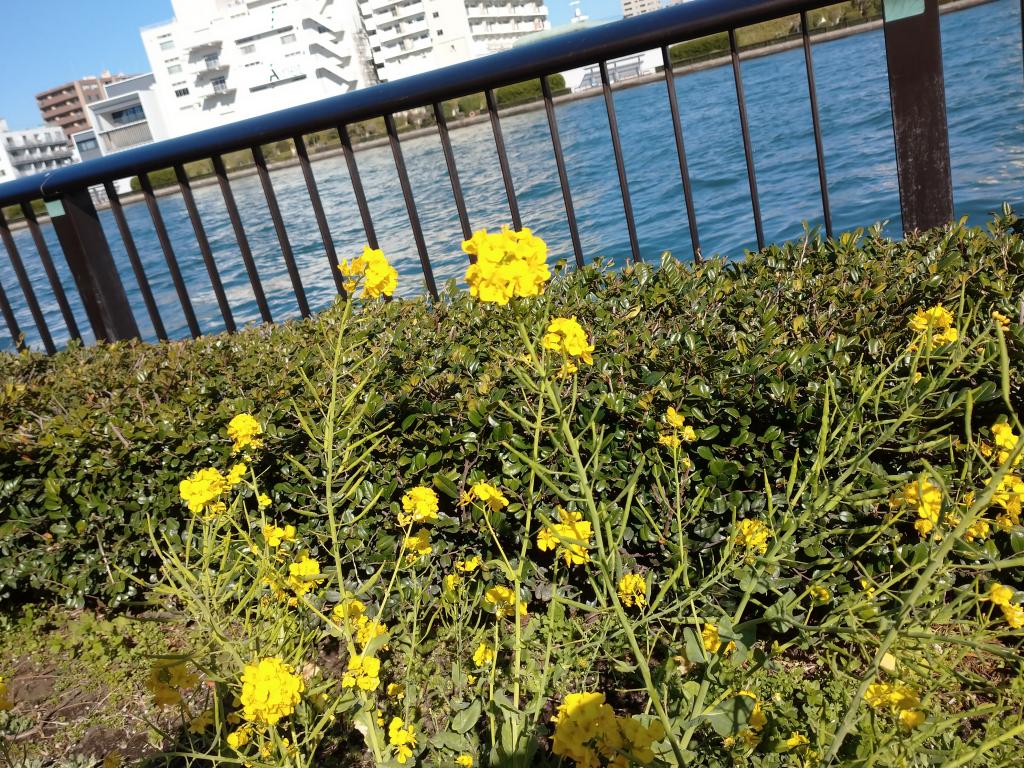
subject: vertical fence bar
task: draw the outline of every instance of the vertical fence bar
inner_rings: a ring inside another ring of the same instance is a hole
[[[759,251],[765,247],[765,243],[751,142],[740,68],[740,63],[734,28],[728,32],[733,71],[744,150],[757,242]]]
[[[167,335],[145,271],[138,253],[136,245],[125,216],[121,202],[112,182],[106,181],[104,186],[113,215],[139,287],[157,338],[162,341],[167,340]]]
[[[562,147],[550,85],[546,75],[540,78],[542,92],[558,175],[574,253],[575,262],[578,267],[584,267],[584,261],[572,196]]]
[[[0,209],[0,236],[8,252],[9,257],[26,302],[29,308],[43,344],[48,354],[54,354],[56,350],[43,314],[4,215]]]
[[[442,104],[434,102],[433,110],[452,188],[464,240],[472,238],[472,232],[454,155],[450,140],[448,128]]]
[[[0,285],[0,312],[3,316],[12,340],[17,350],[21,351],[25,349],[25,346],[22,332],[9,302],[5,291],[2,285]]]
[[[387,131],[413,235],[428,291],[433,298],[437,299],[438,295],[432,270],[415,203],[413,192],[401,148],[393,115],[389,113],[384,116]]]
[[[494,137],[497,154],[508,201],[512,223],[515,230],[520,230],[522,226],[517,199],[499,118],[495,95],[492,89],[486,89],[485,98]]]
[[[699,263],[702,259],[690,176],[687,163],[681,119],[675,85],[673,68],[669,48],[667,44],[661,47],[669,103],[673,126],[689,230],[694,257],[695,261]]]
[[[953,217],[952,185],[938,6],[938,0],[924,0],[922,12],[906,16],[906,5],[895,6],[892,0],[883,3],[884,34],[903,228],[905,232],[929,229],[950,222]]]
[[[642,261],[627,178],[614,106],[613,96],[610,85],[606,62],[602,60],[599,64],[603,93],[609,125],[614,155],[633,260],[637,262]]]
[[[345,296],[344,281],[338,266],[337,253],[313,172],[306,145],[302,136],[297,136],[293,138],[306,186],[327,258],[330,272],[335,283],[337,292],[341,296]]]
[[[340,139],[351,183],[369,247],[376,250],[379,246],[375,230],[352,146],[351,140],[345,125],[340,125],[338,129]]]
[[[55,299],[61,312],[71,338],[80,341],[81,337],[77,323],[68,301],[54,264],[48,247],[40,229],[34,210],[30,203],[22,203],[21,208],[37,250],[39,256],[53,291]]]
[[[233,192],[230,185],[225,167],[221,156],[215,155],[212,159],[214,170],[230,220],[249,279],[260,314],[264,323],[273,323],[273,318],[262,285],[261,281]]]
[[[183,166],[179,163],[175,165],[174,169],[179,188],[202,256],[205,264],[226,329],[230,333],[234,333],[236,328],[229,302],[226,296],[218,270],[194,197],[188,176]]]
[[[158,206],[152,186],[147,173],[141,173],[138,177],[147,207],[178,296],[191,335],[195,338],[201,335],[201,331],[183,278],[161,213]]]
[[[47,202],[51,223],[61,247],[96,339],[114,341],[140,337],[138,326],[92,198],[88,188],[82,187]]]
[[[801,11],[800,20],[811,113],[814,136],[825,229],[827,237],[831,238],[833,233],[823,146],[818,105],[817,100],[809,30],[806,11]]]
[[[297,303],[302,317],[308,317],[310,313],[301,279],[273,187],[266,160],[261,146],[255,145],[251,149],[256,165],[261,184],[282,253],[293,288]]]

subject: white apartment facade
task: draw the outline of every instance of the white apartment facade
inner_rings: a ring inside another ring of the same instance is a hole
[[[25,130],[10,130],[6,121],[0,118],[0,183],[54,169],[72,162],[72,150],[62,129],[56,126],[39,127]]]
[[[373,84],[375,77],[355,0],[172,0],[176,19],[144,29],[141,36],[153,71],[156,93],[169,136],[178,136],[328,97]]]
[[[372,59],[380,81],[390,81],[508,49],[520,38],[549,27],[547,6],[540,0],[357,0],[369,43]]]

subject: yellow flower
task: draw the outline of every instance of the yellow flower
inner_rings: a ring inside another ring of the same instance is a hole
[[[147,685],[153,695],[158,706],[172,706],[178,704],[182,699],[180,690],[193,688],[198,685],[199,679],[195,674],[189,671],[187,662],[163,659],[155,662],[151,668]]]
[[[831,593],[826,587],[819,585],[812,585],[808,591],[811,598],[815,603],[825,603],[831,601]]]
[[[516,596],[512,589],[501,585],[497,585],[487,590],[484,595],[485,603],[492,607],[498,619],[515,616],[516,610]],[[518,607],[519,615],[524,616],[528,613],[524,603],[519,602]]]
[[[405,698],[406,690],[405,685],[394,683],[389,683],[386,690],[388,697],[400,701]]]
[[[809,744],[809,739],[801,733],[795,732],[788,737],[784,742],[787,748],[791,750],[796,749]]]
[[[659,443],[672,449],[680,448],[681,440],[679,436],[673,433],[667,433],[661,435],[659,438]]]
[[[235,464],[231,467],[226,477],[226,482],[230,489],[242,482],[248,470],[247,464],[243,461]]]
[[[345,282],[346,292],[352,293],[361,279],[363,283],[362,299],[375,299],[384,296],[391,297],[397,287],[397,272],[389,263],[382,250],[364,246],[363,255],[349,260],[341,260],[338,268],[345,277],[353,278]]]
[[[401,526],[405,527],[413,523],[428,523],[436,521],[438,517],[439,501],[437,494],[433,489],[423,486],[418,486],[407,492],[402,498],[402,506],[404,511],[398,515],[398,521]]]
[[[752,561],[755,554],[765,554],[771,534],[766,524],[760,520],[750,519],[745,519],[740,521],[735,539],[736,543],[747,550],[746,560]]]
[[[0,711],[7,711],[13,708],[13,703],[9,697],[6,680],[0,675]]]
[[[530,229],[525,228],[517,232],[506,227],[499,233],[488,233],[486,229],[475,232],[471,239],[463,242],[462,248],[473,260],[467,270],[465,277],[473,297],[485,302],[506,305],[512,297],[526,297],[540,295],[551,275],[546,263],[547,247],[543,240],[533,235]]]
[[[908,730],[912,730],[922,724],[925,720],[925,713],[919,710],[912,710],[908,709],[899,712],[898,718],[902,726]]]
[[[292,525],[287,525],[283,527],[284,528],[271,524],[263,527],[262,532],[268,546],[272,548],[277,548],[285,541],[290,542],[294,541],[296,536],[296,528]]]
[[[586,333],[574,316],[570,318],[555,318],[551,320],[542,339],[542,345],[545,349],[560,353],[567,358],[573,358],[588,364],[593,364],[592,353],[596,347],[589,343]]]
[[[568,378],[578,371],[578,366],[570,360],[564,360],[556,375],[560,379]]]
[[[473,768],[474,764],[474,761],[472,756],[468,754],[461,754],[455,759],[455,763],[462,768]]]
[[[891,500],[890,505],[895,508],[905,506],[917,512],[918,518],[915,522],[915,528],[923,538],[928,536],[939,521],[943,500],[943,496],[941,488],[922,475],[915,481],[906,485],[901,495]]]
[[[254,417],[247,413],[242,413],[232,418],[228,425],[227,430],[228,437],[233,441],[232,453],[237,453],[245,449],[257,449],[262,447],[262,441],[258,438],[263,432],[261,425]]]
[[[495,512],[509,505],[509,501],[497,487],[485,482],[480,482],[473,485],[470,492],[477,499],[483,503]]]
[[[1015,629],[1019,629],[1024,628],[1024,606],[1013,604],[1002,606],[1003,615],[1010,628]]]
[[[1010,329],[1011,322],[1010,318],[995,310],[994,310],[990,313],[992,318],[1004,332]]]
[[[537,536],[537,547],[542,551],[558,550],[558,554],[562,556],[567,566],[586,564],[590,561],[589,550],[592,528],[590,523],[582,519],[581,513],[568,511],[558,506],[559,523],[543,527]]]
[[[216,468],[206,468],[197,471],[179,483],[179,493],[182,500],[187,504],[190,511],[194,514],[203,514],[207,519],[222,508],[216,505],[217,500],[228,488],[227,480]]]
[[[351,621],[356,621],[364,616],[366,609],[366,605],[361,601],[353,597],[347,597],[335,605],[332,610],[332,616],[336,622]]]
[[[1020,438],[1014,432],[1012,427],[1007,423],[997,423],[992,426],[992,431],[995,443],[998,450],[998,462],[1002,464],[1007,462],[1011,454],[1014,450]],[[1013,467],[1019,465],[1024,457],[1024,451],[1022,454],[1017,456],[1013,463]]]
[[[748,718],[748,726],[755,732],[760,732],[768,722],[760,701],[754,692],[747,690],[739,690],[737,696],[744,696],[754,700],[754,706]]]
[[[356,638],[357,643],[365,649],[370,642],[376,638],[387,634],[388,630],[385,624],[375,619],[370,619],[364,615],[355,620],[357,625]]]
[[[706,622],[703,627],[701,635],[703,644],[706,651],[712,654],[716,654],[722,646],[722,642],[720,638],[718,626],[710,622]],[[726,655],[732,652],[736,647],[734,642],[730,641],[723,652]]]
[[[605,764],[619,768],[634,764],[626,759],[627,754],[643,764],[652,762],[655,757],[651,746],[665,737],[665,732],[660,722],[655,720],[646,726],[634,718],[618,717],[606,702],[604,694],[595,692],[567,694],[552,720],[556,725],[552,741],[552,752],[557,756],[573,760],[577,766],[592,768]]]
[[[618,594],[621,601],[628,607],[633,607],[642,608],[647,604],[646,595],[647,584],[644,578],[638,574],[626,573],[620,580],[618,586]]]
[[[884,683],[872,683],[868,688],[864,697],[865,702],[873,709],[885,711],[895,716],[905,728],[912,729],[922,723],[926,717],[919,709],[921,703],[917,692],[909,686]]]
[[[463,577],[455,573],[451,574],[448,574],[444,577],[443,582],[445,590],[450,593],[457,592],[460,588],[463,582]]]
[[[314,588],[320,579],[320,566],[318,561],[303,554],[299,560],[289,565],[289,575],[287,579],[287,585],[297,597],[301,597]]]
[[[684,425],[684,416],[677,411],[674,407],[669,406],[666,411],[665,418],[668,424],[675,429],[681,429]]]
[[[250,742],[252,734],[252,727],[249,723],[228,734],[227,739],[227,745],[236,751],[245,746]]]
[[[460,560],[456,561],[455,566],[458,570],[465,572],[470,573],[478,569],[481,565],[481,559],[479,556],[475,555],[465,560]]]
[[[478,667],[492,666],[495,656],[495,649],[486,643],[481,642],[473,655],[474,664]]]
[[[291,666],[278,657],[268,657],[246,666],[241,677],[242,689],[239,697],[242,708],[242,716],[248,721],[265,725],[273,725],[283,718],[288,717],[299,703],[304,687],[303,679],[296,674]]]
[[[1015,593],[1013,589],[995,582],[991,587],[987,599],[999,606],[1005,606],[1011,603]]]
[[[1004,511],[996,517],[996,524],[1002,531],[1007,531],[1014,526],[1019,525],[1024,499],[1024,482],[1019,476],[1008,473],[1001,478],[991,498],[993,503],[1003,507]]]
[[[405,546],[408,552],[407,559],[409,562],[413,562],[428,555],[432,552],[432,548],[430,538],[430,530],[423,528],[405,538]]]
[[[681,431],[680,436],[684,442],[692,442],[696,441],[697,437],[696,433],[692,426],[686,425]]]
[[[258,509],[263,510],[269,508],[272,504],[272,500],[268,495],[264,493],[260,493],[257,497]]]
[[[199,735],[205,732],[215,724],[215,713],[212,708],[208,708],[195,717],[190,721],[188,731],[193,734]]]
[[[953,315],[940,304],[925,310],[918,309],[909,322],[910,329],[917,332],[922,332],[932,330],[940,330],[948,328],[953,324]]]
[[[342,688],[348,688],[357,687],[364,691],[373,691],[379,687],[380,660],[372,656],[354,655],[349,658],[346,672],[342,678]]]
[[[412,727],[406,727],[402,719],[395,716],[390,723],[388,728],[389,742],[395,749],[395,756],[396,762],[404,765],[412,755],[412,749],[416,747],[417,743],[415,733]]]

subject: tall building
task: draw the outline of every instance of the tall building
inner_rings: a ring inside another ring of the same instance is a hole
[[[0,118],[0,183],[20,177],[51,170],[71,162],[73,154],[63,130],[59,127],[47,126],[18,131],[10,130],[6,121]]]
[[[621,0],[622,9],[624,17],[629,17],[652,11],[659,10],[661,6],[660,0]]]
[[[171,0],[176,19],[141,30],[142,38],[152,69],[156,93],[170,136],[177,136],[350,91],[374,82],[373,69],[364,65],[366,43],[354,0]]]
[[[367,34],[372,58],[380,80],[389,81],[507,49],[518,39],[548,27],[548,11],[542,0],[358,0],[359,9]]]
[[[90,127],[86,105],[106,98],[105,86],[125,78],[125,75],[112,75],[106,70],[100,77],[89,76],[55,87],[35,96],[41,116],[46,124],[61,128],[68,139],[72,134]]]

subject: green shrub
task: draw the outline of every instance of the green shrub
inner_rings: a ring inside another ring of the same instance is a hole
[[[907,318],[919,307],[943,301],[983,320],[992,308],[1013,316],[1024,285],[1024,247],[1013,216],[996,221],[990,232],[957,226],[893,243],[876,232],[849,234],[829,243],[813,237],[731,263],[639,265],[618,273],[592,268],[566,273],[549,290],[561,314],[578,316],[603,341],[602,363],[581,377],[581,402],[586,409],[601,404],[612,457],[601,485],[614,492],[636,468],[633,456],[650,449],[656,415],[666,402],[684,402],[709,430],[693,459],[715,516],[749,512],[764,504],[764,495],[738,492],[762,477],[787,478],[791,454],[815,441],[822,419],[820,403],[810,397],[827,373],[864,365],[870,373],[905,338]],[[71,349],[49,358],[38,354],[0,355],[0,587],[5,604],[33,599],[119,603],[137,595],[128,576],[150,579],[155,564],[144,532],[147,515],[174,532],[188,516],[175,491],[178,481],[199,467],[228,460],[218,438],[234,413],[253,410],[270,429],[263,483],[282,504],[286,520],[319,490],[298,467],[317,474],[320,454],[312,450],[294,414],[314,409],[302,376],[315,379],[323,365],[314,342],[335,318],[334,309],[313,320],[159,345],[128,343]],[[374,485],[392,499],[413,477],[450,486],[462,467],[514,480],[525,468],[505,447],[513,425],[497,404],[515,394],[500,353],[519,349],[518,336],[498,314],[451,290],[430,310],[423,300],[399,301],[365,310],[360,321],[387,356],[378,378],[367,384],[379,394],[369,423],[399,425],[374,454]],[[987,426],[1001,412],[995,391],[973,402],[973,418]],[[1017,324],[1007,338],[1018,403],[1021,330]],[[893,455],[888,472],[903,472],[906,462]],[[848,407],[848,389],[835,392],[841,407]],[[636,530],[639,539],[657,539],[658,531]]]

